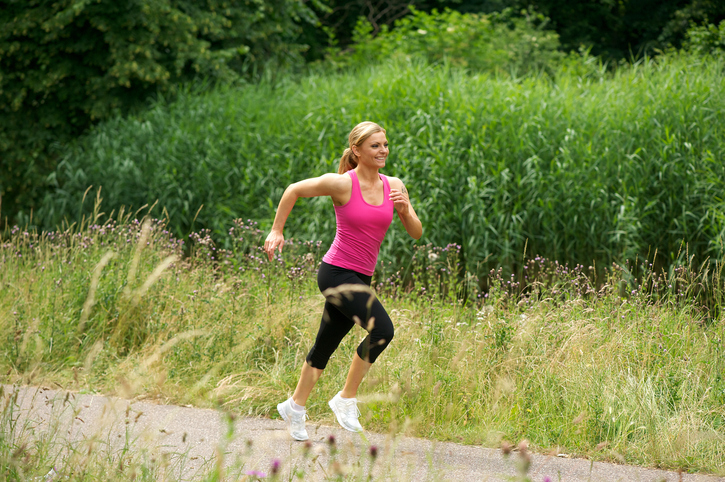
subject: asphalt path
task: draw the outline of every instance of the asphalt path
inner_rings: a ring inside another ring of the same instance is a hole
[[[199,480],[215,467],[223,467],[230,479],[257,480],[276,471],[280,480],[340,480],[340,474],[344,480],[437,481],[471,481],[500,482],[516,480],[525,459],[516,448],[508,457],[500,450],[401,436],[366,432],[362,434],[350,433],[339,427],[306,422],[311,441],[307,443],[291,441],[284,421],[264,418],[243,418],[218,410],[168,405],[35,387],[15,388],[5,385],[3,407],[17,389],[17,396],[13,416],[16,423],[14,437],[29,439],[52,439],[59,453],[71,448],[94,447],[110,461],[127,448],[157,460],[164,458],[167,474],[176,480]],[[559,454],[546,455],[530,454],[530,466],[527,473],[532,481],[592,482],[597,481],[650,481],[725,482],[725,477],[681,473],[572,458]],[[54,469],[63,474],[62,456]]]

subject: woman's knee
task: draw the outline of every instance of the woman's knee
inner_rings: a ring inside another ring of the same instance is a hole
[[[372,330],[366,338],[358,347],[357,352],[362,359],[372,363],[374,363],[380,354],[385,350],[392,340],[394,336],[394,330],[391,324],[388,329],[382,330]]]
[[[394,337],[395,331],[392,321],[384,310],[379,310],[381,311],[370,319],[372,327],[369,326],[369,332],[372,338],[376,340],[386,340],[387,344]]]
[[[374,337],[376,339],[385,343],[385,345],[389,344],[392,340],[395,334],[394,326],[391,321],[387,323],[377,327],[373,330],[375,333],[370,332]]]

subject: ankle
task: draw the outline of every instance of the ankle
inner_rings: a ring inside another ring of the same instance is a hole
[[[356,398],[356,394],[355,393],[351,394],[353,395],[347,394],[343,391],[340,391],[338,395],[342,400],[346,401],[350,400],[354,400]]]
[[[305,407],[304,405],[300,405],[295,402],[293,398],[290,398],[289,401],[290,406],[294,411],[301,412],[305,412]]]

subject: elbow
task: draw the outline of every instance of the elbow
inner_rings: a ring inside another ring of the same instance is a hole
[[[295,201],[300,197],[298,183],[294,183],[289,185],[288,185],[282,197],[286,197],[290,198]]]
[[[423,230],[421,225],[412,233],[410,233],[411,237],[412,237],[416,240],[419,240],[422,236]]]
[[[417,240],[421,238],[423,230],[421,221],[415,215],[409,216],[400,215],[400,218],[405,229],[408,234],[413,238]]]

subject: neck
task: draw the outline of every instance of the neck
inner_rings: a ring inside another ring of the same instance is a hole
[[[355,167],[355,171],[359,179],[363,180],[365,182],[376,182],[379,178],[379,169],[375,168],[366,168],[362,166]]]

